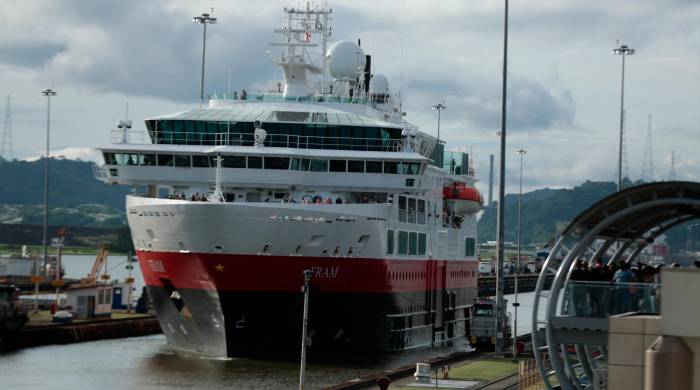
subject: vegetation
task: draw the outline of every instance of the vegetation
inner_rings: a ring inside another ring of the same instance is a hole
[[[131,190],[126,186],[109,186],[95,179],[92,174],[92,163],[83,161],[51,158],[50,165],[49,200],[51,209],[49,215],[49,224],[61,226],[118,227],[125,224],[125,195]],[[44,159],[33,161],[8,161],[0,158],[0,224],[41,224],[43,220],[43,211]]]
[[[521,243],[543,243],[552,239],[559,228],[563,228],[580,213],[601,199],[615,192],[617,186],[611,182],[586,182],[571,189],[543,189],[523,194],[521,212]],[[517,242],[517,228],[518,194],[508,194],[505,199],[505,241]],[[495,204],[486,208],[478,224],[478,235],[481,242],[496,240],[496,222],[497,208]]]

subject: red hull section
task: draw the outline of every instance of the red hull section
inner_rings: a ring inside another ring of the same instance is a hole
[[[218,291],[241,292],[246,291],[299,293],[303,280],[303,270],[310,269],[314,272],[312,282],[318,292],[349,293],[389,293],[415,291],[427,291],[447,289],[477,288],[478,261],[430,260],[409,260],[321,257],[312,258],[306,257],[163,252],[138,251],[138,259],[147,285],[161,287],[166,279],[178,288]]]

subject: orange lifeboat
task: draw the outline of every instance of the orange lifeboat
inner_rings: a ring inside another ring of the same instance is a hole
[[[483,210],[483,197],[475,187],[467,187],[463,182],[453,182],[455,183],[443,187],[443,197],[448,207],[457,215],[473,214]]]

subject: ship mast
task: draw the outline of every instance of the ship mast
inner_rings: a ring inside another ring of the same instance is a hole
[[[274,42],[269,44],[273,46],[279,46],[287,48],[279,57],[274,59],[276,64],[283,68],[284,75],[284,98],[297,98],[306,97],[311,94],[307,78],[307,71],[316,74],[323,73],[322,92],[325,87],[326,51],[327,43],[331,38],[331,30],[328,26],[329,16],[332,12],[332,9],[313,8],[307,3],[306,9],[284,8],[284,11],[287,15],[288,25],[284,28],[272,30],[285,38],[285,42]],[[312,43],[313,34],[319,35],[321,52],[315,60],[307,49],[319,47],[319,43]]]

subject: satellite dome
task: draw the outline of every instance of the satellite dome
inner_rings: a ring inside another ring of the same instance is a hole
[[[351,78],[355,78],[362,73],[365,67],[366,61],[365,55],[361,47],[350,41],[338,41],[331,46],[327,51],[328,65],[329,72],[334,79]]]
[[[389,95],[389,82],[386,76],[382,74],[376,74],[371,77],[369,88],[369,93],[373,95]]]

